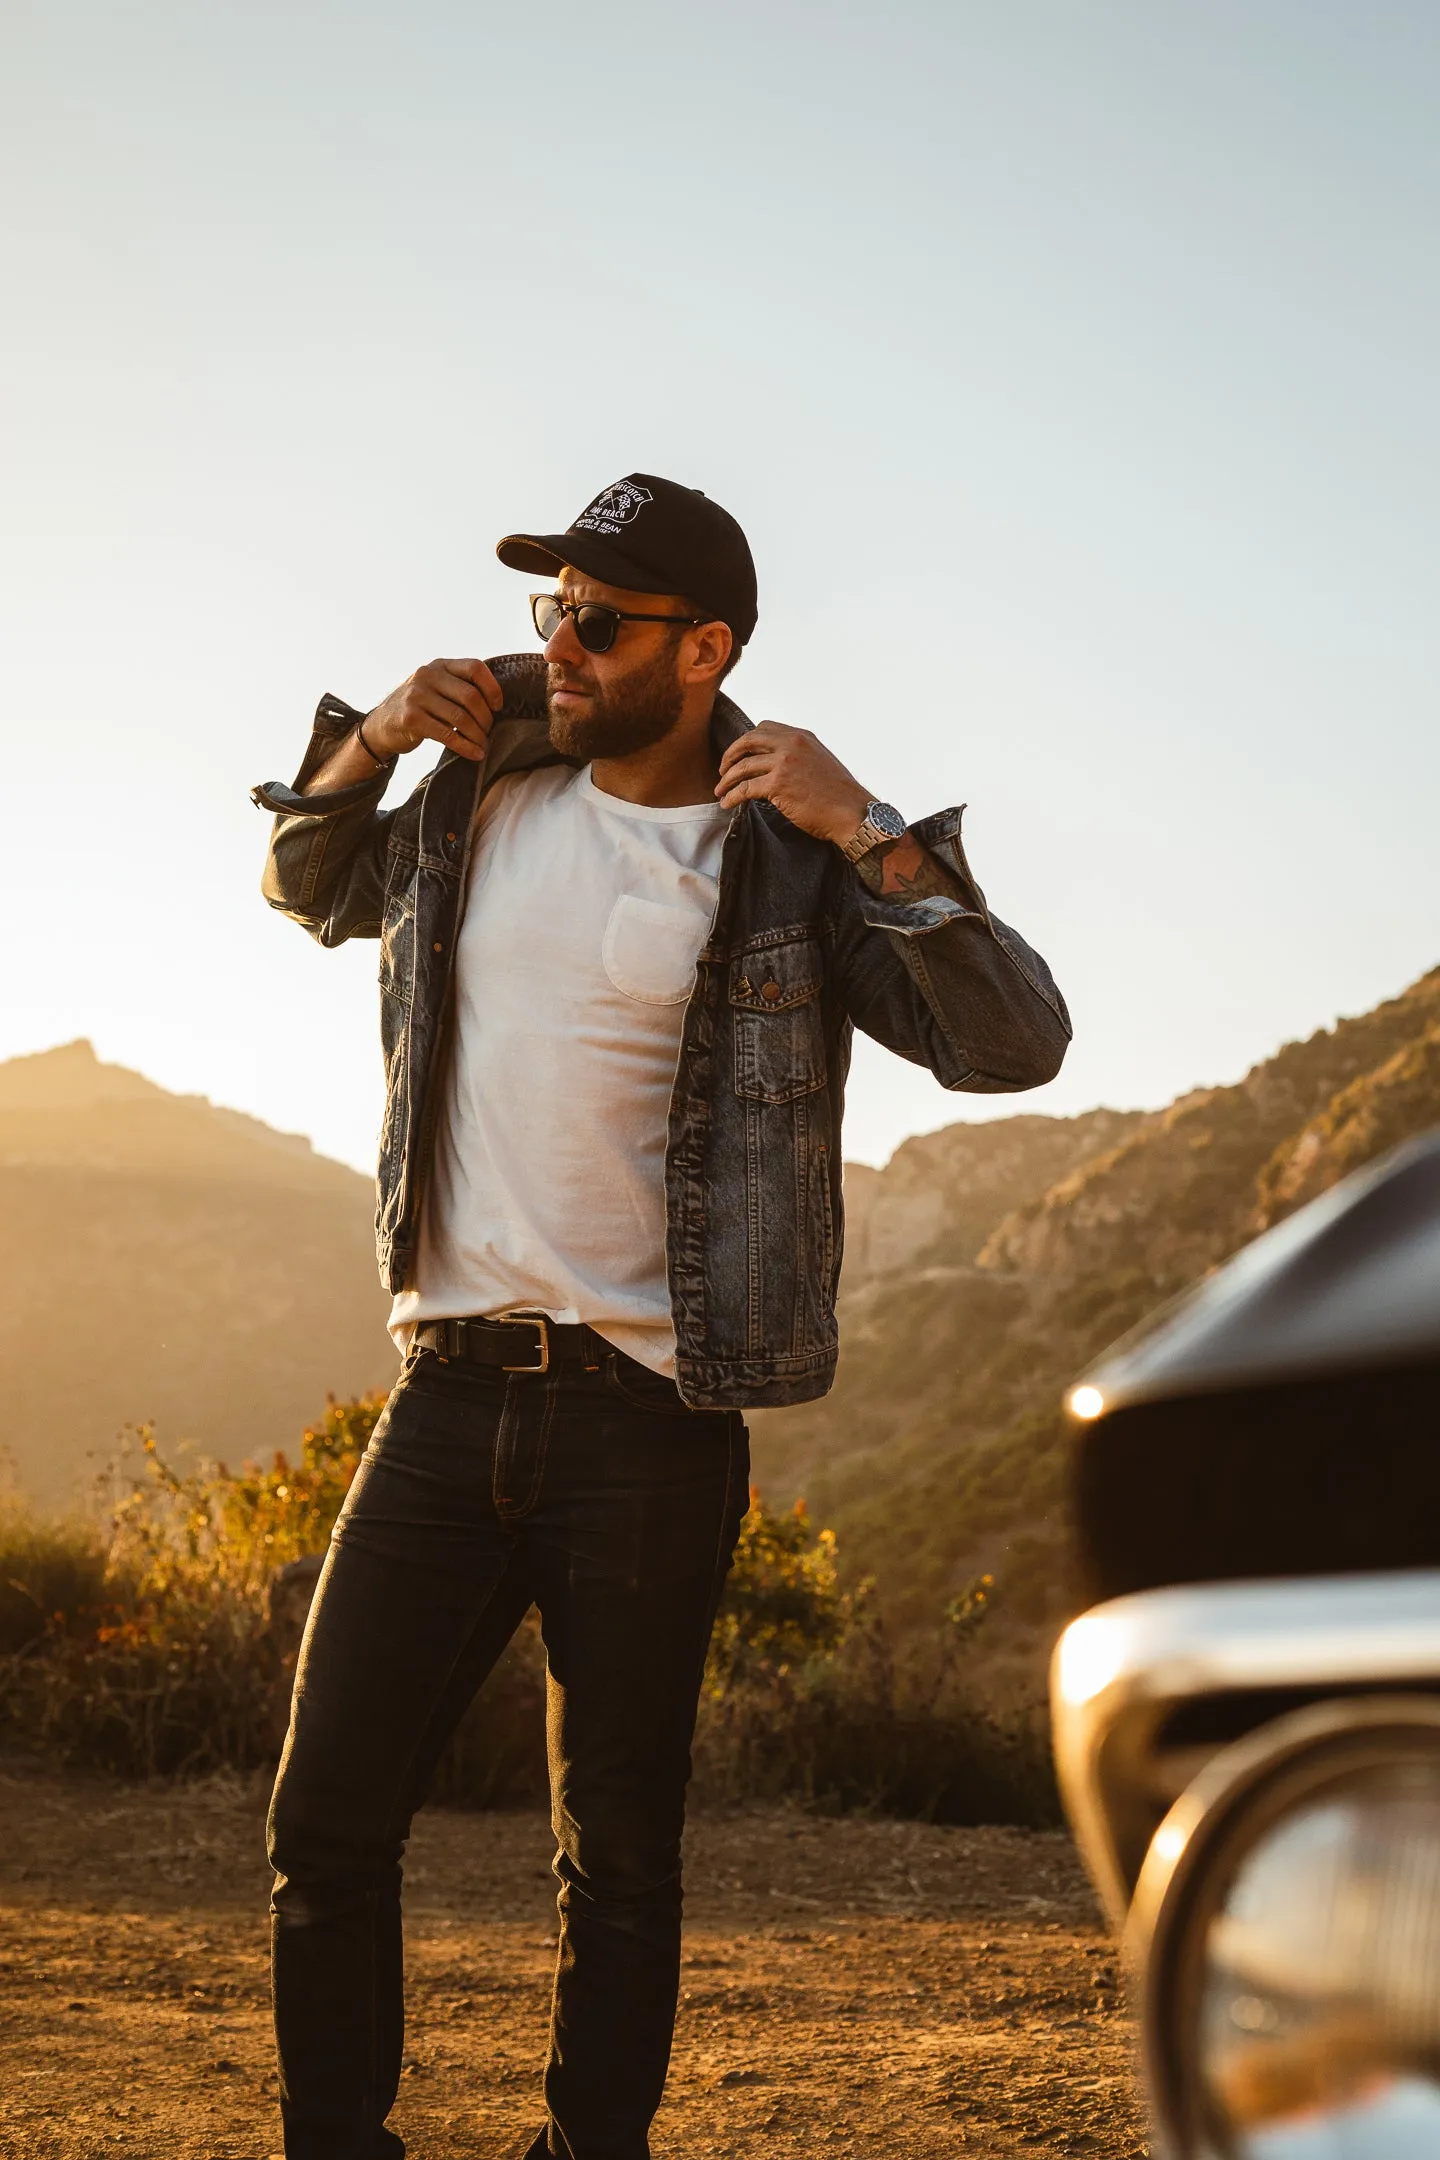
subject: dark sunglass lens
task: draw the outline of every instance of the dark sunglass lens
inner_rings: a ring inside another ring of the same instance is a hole
[[[592,653],[605,653],[613,645],[620,618],[613,609],[595,605],[582,605],[574,617],[577,637],[583,648]]]
[[[532,619],[538,636],[547,644],[563,622],[563,611],[551,596],[536,595],[531,598]]]

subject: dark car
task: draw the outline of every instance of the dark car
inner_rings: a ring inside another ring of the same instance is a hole
[[[1080,1554],[1097,1602],[1061,1636],[1052,1673],[1053,1734],[1062,1793],[1086,1862],[1124,1943],[1142,2023],[1145,2077],[1158,2150],[1172,2160],[1424,2160],[1440,2157],[1440,1133],[1396,1151],[1273,1230],[1105,1358],[1073,1389]]]

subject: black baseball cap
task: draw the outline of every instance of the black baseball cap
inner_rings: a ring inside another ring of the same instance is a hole
[[[597,494],[562,535],[511,534],[497,544],[497,556],[508,567],[550,577],[567,565],[607,584],[633,591],[684,596],[729,626],[739,646],[747,643],[758,620],[756,574],[749,546],[738,521],[700,491],[651,474],[634,473]]]

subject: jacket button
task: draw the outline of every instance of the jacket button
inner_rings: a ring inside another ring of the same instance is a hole
[[[438,954],[443,951],[443,941],[435,941],[433,945],[433,951]]]
[[[779,999],[782,993],[780,985],[772,979],[763,984],[761,990],[761,996],[767,1003],[772,1003]]]
[[[445,839],[448,844],[455,844],[458,835],[452,831],[445,833]]]

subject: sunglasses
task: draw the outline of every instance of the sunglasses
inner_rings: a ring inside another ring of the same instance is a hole
[[[629,613],[596,603],[572,603],[550,594],[531,594],[530,605],[535,629],[542,642],[548,644],[561,627],[567,615],[573,619],[577,640],[588,653],[601,654],[612,649],[620,625],[625,622],[666,623],[676,627],[695,627],[714,618]]]

